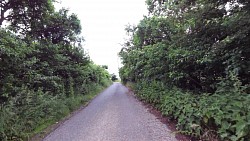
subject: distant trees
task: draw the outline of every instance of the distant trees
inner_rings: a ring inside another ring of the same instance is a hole
[[[111,79],[113,82],[118,80],[117,76],[113,73],[112,75],[111,73]]]
[[[100,66],[105,69],[108,69],[108,67],[109,66],[105,65]]]

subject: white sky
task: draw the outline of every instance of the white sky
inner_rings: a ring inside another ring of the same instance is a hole
[[[69,8],[70,12],[77,14],[79,19],[81,20],[83,37],[85,38],[84,47],[89,54],[91,58],[96,64],[101,65],[108,65],[110,73],[114,73],[118,75],[118,67],[120,64],[118,58],[118,53],[121,49],[121,45],[126,37],[125,26],[129,24],[136,24],[144,17],[142,16],[147,14],[147,8],[145,4],[145,0],[61,0],[61,4],[56,4],[56,8],[61,7]]]

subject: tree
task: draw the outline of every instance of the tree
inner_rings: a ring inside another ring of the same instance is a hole
[[[54,1],[50,0],[1,0],[0,5],[1,10],[0,17],[0,25],[1,27],[4,21],[9,22],[10,22],[10,26],[17,31],[18,30],[22,29],[24,31],[31,30],[42,24],[46,16],[50,14],[50,13],[54,11],[54,7],[52,3]]]
[[[55,12],[50,15],[45,22],[42,28],[38,28],[36,33],[35,34],[38,39],[47,40],[51,41],[54,44],[62,43],[63,44],[69,44],[76,45],[80,44],[83,40],[84,39],[78,35],[81,33],[81,26],[80,21],[77,16],[78,15],[74,14],[68,15],[68,10],[66,9],[60,9],[59,12]]]
[[[27,38],[32,38],[38,40],[50,41],[55,44],[60,44],[58,43],[67,44],[71,44],[76,46],[80,46],[80,45],[83,40],[84,39],[80,36],[81,30],[80,20],[78,18],[76,14],[69,15],[67,9],[62,9],[57,12],[54,11],[53,0],[22,0],[24,1],[16,0],[1,0],[0,27],[3,23],[5,21],[9,23],[9,28],[13,31],[17,32],[23,36]]]
[[[112,75],[111,73],[111,80],[114,81],[118,80],[117,76],[113,73]]]
[[[128,79],[137,81],[143,79],[161,80],[167,83],[171,83],[181,88],[185,89],[210,92],[215,92],[217,84],[221,78],[227,77],[230,71],[235,72],[239,77],[244,85],[249,84],[249,68],[247,67],[250,62],[246,54],[249,54],[249,49],[247,46],[249,43],[249,19],[248,8],[249,3],[245,1],[238,3],[234,1],[210,1],[206,0],[202,1],[191,1],[187,0],[181,1],[168,1],[148,0],[150,15],[149,17],[144,17],[136,27],[130,28],[126,31],[133,32],[130,39],[120,53],[123,60],[124,66],[128,72],[125,73]],[[162,57],[158,61],[154,62],[158,57]]]
[[[108,66],[106,65],[102,65],[101,67],[107,70],[108,68]]]

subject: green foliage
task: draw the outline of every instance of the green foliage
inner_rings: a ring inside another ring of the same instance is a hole
[[[43,43],[37,42],[29,44],[9,32],[1,29],[0,48],[0,71],[0,102],[1,106],[0,113],[0,123],[1,127],[0,132],[0,140],[20,140],[31,136],[37,129],[44,125],[47,125],[39,130],[41,130],[50,124],[51,124],[69,114],[70,111],[74,110],[89,99],[89,98],[84,95],[92,93],[96,94],[97,90],[107,86],[111,83],[109,73],[103,68],[90,62],[88,57],[81,48],[67,45],[59,45],[48,43]]]
[[[80,106],[86,104],[90,100],[106,86],[102,86],[97,84],[91,86],[96,88],[91,89],[89,93],[84,95],[80,95],[68,97],[64,96],[54,96],[44,93],[40,90],[35,92],[36,91],[31,91],[26,87],[21,87],[18,96],[12,98],[6,103],[1,105],[0,114],[0,140],[26,140],[35,133],[41,132],[44,129],[51,124],[52,124],[66,116],[71,112],[75,110]]]
[[[1,0],[1,5],[0,22],[0,26],[2,26],[4,22],[8,22],[10,24],[10,28],[15,31],[20,33],[25,34],[29,32],[33,32],[34,34],[34,29],[43,27],[43,24],[46,19],[54,10],[53,1],[55,0],[21,0],[23,1],[17,0]]]
[[[219,135],[221,139],[226,140],[238,141],[239,140],[247,140],[250,136],[249,132],[250,128],[250,122],[249,124],[250,117],[249,98],[249,94],[239,92],[239,89],[243,90],[236,86],[237,81],[232,85],[230,90],[226,91],[220,89],[225,89],[225,87],[220,87],[216,93],[212,95],[211,94],[193,95],[192,93],[186,92],[176,88],[172,88],[170,89],[160,82],[147,83],[143,82],[135,85],[134,87],[139,98],[147,102],[153,104],[157,108],[165,115],[177,120],[177,128],[183,132],[195,136],[205,139],[209,140],[211,135],[210,133],[215,133]]]
[[[35,36],[40,40],[44,40],[52,42],[54,44],[59,44],[57,43],[66,44],[72,44],[76,45],[81,43],[83,39],[79,35],[81,32],[81,26],[80,21],[77,16],[78,15],[73,14],[69,15],[68,12],[70,10],[65,9],[61,9],[57,12],[55,12],[49,15],[44,23],[43,27],[35,29],[34,33],[32,33],[33,37],[35,33]]]
[[[47,122],[51,124],[69,114],[70,111],[74,110],[90,98],[84,96],[90,93],[96,94],[96,90],[99,87],[105,87],[111,83],[109,74],[105,69],[90,62],[88,56],[85,55],[83,50],[77,47],[51,44],[37,43],[28,44],[9,32],[1,29],[0,40],[1,49],[0,60],[0,102],[1,106],[0,113],[0,140],[20,140],[28,137],[34,133],[37,129],[46,124],[48,127]]]
[[[4,0],[1,1],[0,26],[5,21],[11,21],[7,29],[0,29],[0,140],[26,140],[35,133],[41,132],[44,128],[66,116],[71,112],[87,102],[102,89],[111,84],[110,76],[106,69],[94,64],[90,59],[81,46],[82,38],[79,36],[81,32],[80,22],[76,14],[69,15],[68,10],[64,9],[59,10],[58,12],[54,11],[54,7],[52,1],[48,0]]]
[[[133,81],[146,79],[153,80],[160,80],[183,89],[191,90],[197,92],[208,92],[212,93],[216,91],[216,86],[220,79],[226,77],[230,71],[234,71],[238,76],[243,85],[249,85],[249,57],[246,56],[250,51],[248,47],[249,43],[249,19],[249,14],[246,8],[247,4],[241,7],[232,1],[231,9],[226,8],[227,2],[205,1],[195,1],[191,2],[181,1],[177,3],[160,1],[148,1],[152,7],[159,6],[163,8],[160,15],[152,11],[151,16],[145,18],[135,27],[129,27],[125,30],[130,33],[131,37],[120,53],[124,66],[121,70],[125,71],[120,76],[126,75],[128,80]]]
[[[198,0],[183,0],[175,1],[153,0],[147,0],[149,16],[143,18],[138,25],[133,27],[129,26],[125,29],[129,36],[129,40],[125,42],[124,46],[119,54],[123,62],[123,66],[120,70],[120,77],[124,83],[130,82],[134,83],[138,83],[137,90],[138,95],[141,99],[153,104],[165,114],[171,116],[178,121],[178,128],[186,133],[201,137],[211,133],[216,133],[221,139],[230,140],[247,140],[249,137],[249,108],[245,105],[249,105],[250,62],[249,57],[250,52],[249,48],[250,42],[249,2],[245,0],[234,1]]]

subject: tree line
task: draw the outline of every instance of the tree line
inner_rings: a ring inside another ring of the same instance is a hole
[[[177,128],[185,133],[189,134],[198,138],[215,138],[229,140],[246,140],[250,138],[250,118],[249,97],[250,89],[249,85],[250,75],[250,62],[249,58],[250,50],[250,2],[247,0],[173,0],[168,1],[162,0],[146,0],[149,14],[142,19],[138,25],[128,25],[125,29],[129,36],[125,42],[122,49],[119,53],[124,66],[120,70],[120,77],[124,83],[132,82],[138,96],[142,99],[153,104],[165,114],[178,121]]]
[[[81,34],[81,24],[76,14],[70,14],[68,9],[63,8],[57,11],[54,6],[54,0],[1,0],[0,3],[0,68],[0,140],[26,140],[31,136],[58,120],[88,100],[90,96],[110,84],[110,75],[104,67],[96,65],[92,62],[90,58],[81,45],[84,40]]]

